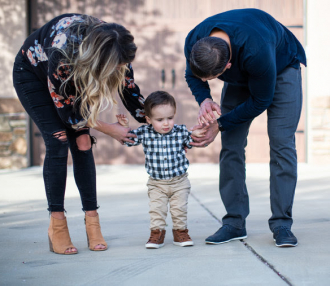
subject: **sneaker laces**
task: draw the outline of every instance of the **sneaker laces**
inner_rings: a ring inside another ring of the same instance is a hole
[[[148,241],[149,244],[149,242],[152,243],[157,243],[162,233],[160,230],[154,230],[156,231],[151,231],[150,237]]]
[[[191,239],[188,233],[188,229],[184,229],[186,230],[177,230],[177,234],[180,241],[184,241],[191,240]]]

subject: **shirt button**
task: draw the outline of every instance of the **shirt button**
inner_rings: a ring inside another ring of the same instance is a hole
[[[164,158],[164,160],[167,160],[167,158]]]
[[[163,148],[165,149],[167,147],[164,146]]]
[[[169,170],[167,169],[166,167],[165,171]]]

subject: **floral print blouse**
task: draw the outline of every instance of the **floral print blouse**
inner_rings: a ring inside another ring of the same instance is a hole
[[[81,115],[79,111],[79,102],[76,102],[76,90],[73,81],[66,85],[66,89],[64,94],[60,92],[60,87],[63,81],[65,81],[70,74],[71,70],[69,66],[64,65],[58,68],[62,56],[60,52],[52,48],[65,49],[67,44],[67,40],[70,39],[79,45],[83,40],[83,36],[75,34],[68,28],[72,23],[84,21],[81,14],[64,14],[55,18],[33,33],[26,39],[21,49],[22,54],[30,62],[33,69],[40,79],[47,85],[57,111],[62,121],[70,128],[77,130],[86,126],[87,122]],[[128,64],[128,70],[125,76],[125,84],[122,101],[125,107],[138,122],[145,123],[144,104],[144,99],[140,92],[139,88],[134,82],[134,74],[131,64]]]

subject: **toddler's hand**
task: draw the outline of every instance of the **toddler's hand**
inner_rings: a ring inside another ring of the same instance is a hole
[[[192,131],[192,136],[200,138],[205,136],[206,133],[209,128],[210,127],[204,124],[202,125],[196,125],[189,129]]]
[[[120,114],[116,115],[116,116],[119,124],[125,127],[129,127],[129,119],[123,114]]]

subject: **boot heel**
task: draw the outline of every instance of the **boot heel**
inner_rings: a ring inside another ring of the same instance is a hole
[[[88,249],[90,245],[88,236],[87,229],[86,232],[87,241]],[[86,225],[86,220],[85,223]]]
[[[85,222],[86,228],[87,242],[89,249],[93,251],[103,251],[107,249],[107,244],[104,239],[101,232],[101,229],[99,221],[99,215],[92,217],[85,215]],[[103,245],[106,247],[102,249],[100,249],[94,248],[98,245]]]
[[[53,246],[50,238],[48,234],[49,244],[49,248],[51,252],[54,252]]]

